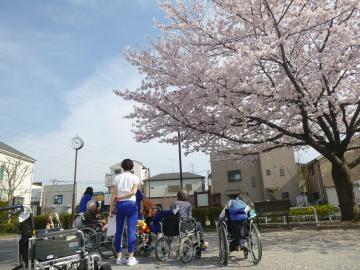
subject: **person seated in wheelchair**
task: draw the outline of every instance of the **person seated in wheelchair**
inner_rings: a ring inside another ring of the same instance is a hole
[[[228,231],[231,237],[230,247],[230,251],[239,251],[247,246],[246,239],[248,236],[249,225],[248,221],[251,214],[251,204],[250,200],[240,193],[239,195],[232,196],[229,201],[220,214],[219,219],[226,221],[227,225]]]
[[[177,200],[170,205],[170,209],[172,210],[174,214],[179,214],[180,219],[185,220],[191,218],[192,218],[192,206],[188,201],[187,194],[182,190],[177,193]],[[202,226],[200,222],[196,222],[196,231],[199,232],[200,240],[200,245],[201,249],[206,249],[207,247],[206,243],[204,242],[203,235],[203,230]]]
[[[101,214],[99,211],[95,201],[90,201],[88,204],[86,214],[85,212],[84,219],[84,225],[93,227],[100,228],[107,222],[101,218]]]

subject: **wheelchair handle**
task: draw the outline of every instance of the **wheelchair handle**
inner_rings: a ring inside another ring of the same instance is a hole
[[[19,209],[24,210],[24,206],[22,205],[18,205],[16,206],[12,206],[4,208],[0,208],[0,211],[5,211]]]

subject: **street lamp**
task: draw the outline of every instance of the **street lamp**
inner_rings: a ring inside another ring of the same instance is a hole
[[[76,136],[77,137],[72,138],[70,144],[73,149],[75,149],[75,161],[74,178],[74,182],[73,191],[72,202],[71,221],[71,223],[74,219],[75,205],[75,192],[76,184],[77,166],[77,156],[78,150],[79,150],[84,146],[84,142],[80,137]]]

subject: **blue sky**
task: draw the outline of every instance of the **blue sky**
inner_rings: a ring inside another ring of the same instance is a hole
[[[47,182],[52,179],[71,181],[73,174],[74,151],[69,146],[69,140],[77,134],[85,140],[85,146],[79,153],[78,179],[80,183],[102,189],[105,174],[110,166],[127,157],[141,161],[150,168],[152,175],[165,172],[173,172],[178,170],[177,155],[177,147],[153,142],[145,144],[134,142],[130,121],[122,118],[131,111],[132,105],[113,95],[112,89],[133,89],[139,85],[141,78],[135,69],[126,62],[122,53],[127,46],[140,48],[148,45],[146,35],[154,38],[159,34],[153,26],[153,18],[162,19],[163,14],[152,0],[80,0],[24,1],[0,1],[0,115],[1,133],[0,140],[37,159],[34,177],[34,181]],[[183,158],[183,171],[191,171],[204,175],[210,168],[209,157],[196,153]]]

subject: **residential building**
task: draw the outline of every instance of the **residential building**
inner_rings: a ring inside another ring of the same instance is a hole
[[[41,214],[42,199],[43,193],[43,189],[42,182],[34,182],[33,184],[32,182],[31,195],[31,208],[34,215],[38,215]]]
[[[61,184],[57,185],[47,185],[43,186],[42,210],[42,214],[55,213],[59,213],[64,212],[71,213],[72,205],[73,188],[73,184]],[[78,205],[85,189],[77,184],[76,183],[75,190],[75,205]]]
[[[16,176],[11,178],[11,186],[18,186],[14,192],[11,204],[22,204],[26,206],[30,206],[31,202],[31,188],[33,176],[34,167],[36,160],[33,158],[6,144],[0,141],[0,200],[9,200],[8,196],[9,186],[8,179],[9,179],[7,174],[11,174],[16,171]]]
[[[149,198],[155,203],[162,204],[163,207],[168,207],[176,198],[176,194],[181,188],[181,182],[179,173],[162,173],[149,178],[146,182],[144,187],[144,191],[145,197]],[[199,192],[205,192],[205,177],[203,176],[187,172],[183,172],[182,177],[182,182],[183,190],[186,190],[190,198],[190,202],[193,203],[193,197],[194,193]]]
[[[149,168],[145,167],[142,162],[137,161],[133,159],[134,167],[132,173],[139,177],[139,178],[142,182],[147,180],[150,176],[150,172]],[[110,167],[110,174],[106,174],[105,182],[105,186],[110,187],[114,179],[115,176],[122,173],[123,171],[121,167],[121,162]]]
[[[246,195],[253,201],[258,201],[278,199],[289,199],[293,205],[296,203],[296,197],[299,191],[297,172],[294,155],[292,148],[281,148],[260,154],[252,160],[238,160],[232,159],[227,155],[216,153],[211,154],[211,189],[212,193],[221,193],[221,204],[225,205],[229,198],[234,195],[241,193]]]
[[[303,165],[303,172],[306,182],[307,191],[310,202],[315,203],[323,202],[328,203],[334,205],[339,205],[339,203],[336,191],[334,182],[331,173],[332,164],[325,157],[321,156]],[[360,203],[360,165],[359,165],[351,169],[351,178],[354,185],[354,191],[356,200],[359,205]],[[355,151],[351,151],[346,154],[346,160],[352,160],[360,155],[360,149]]]

